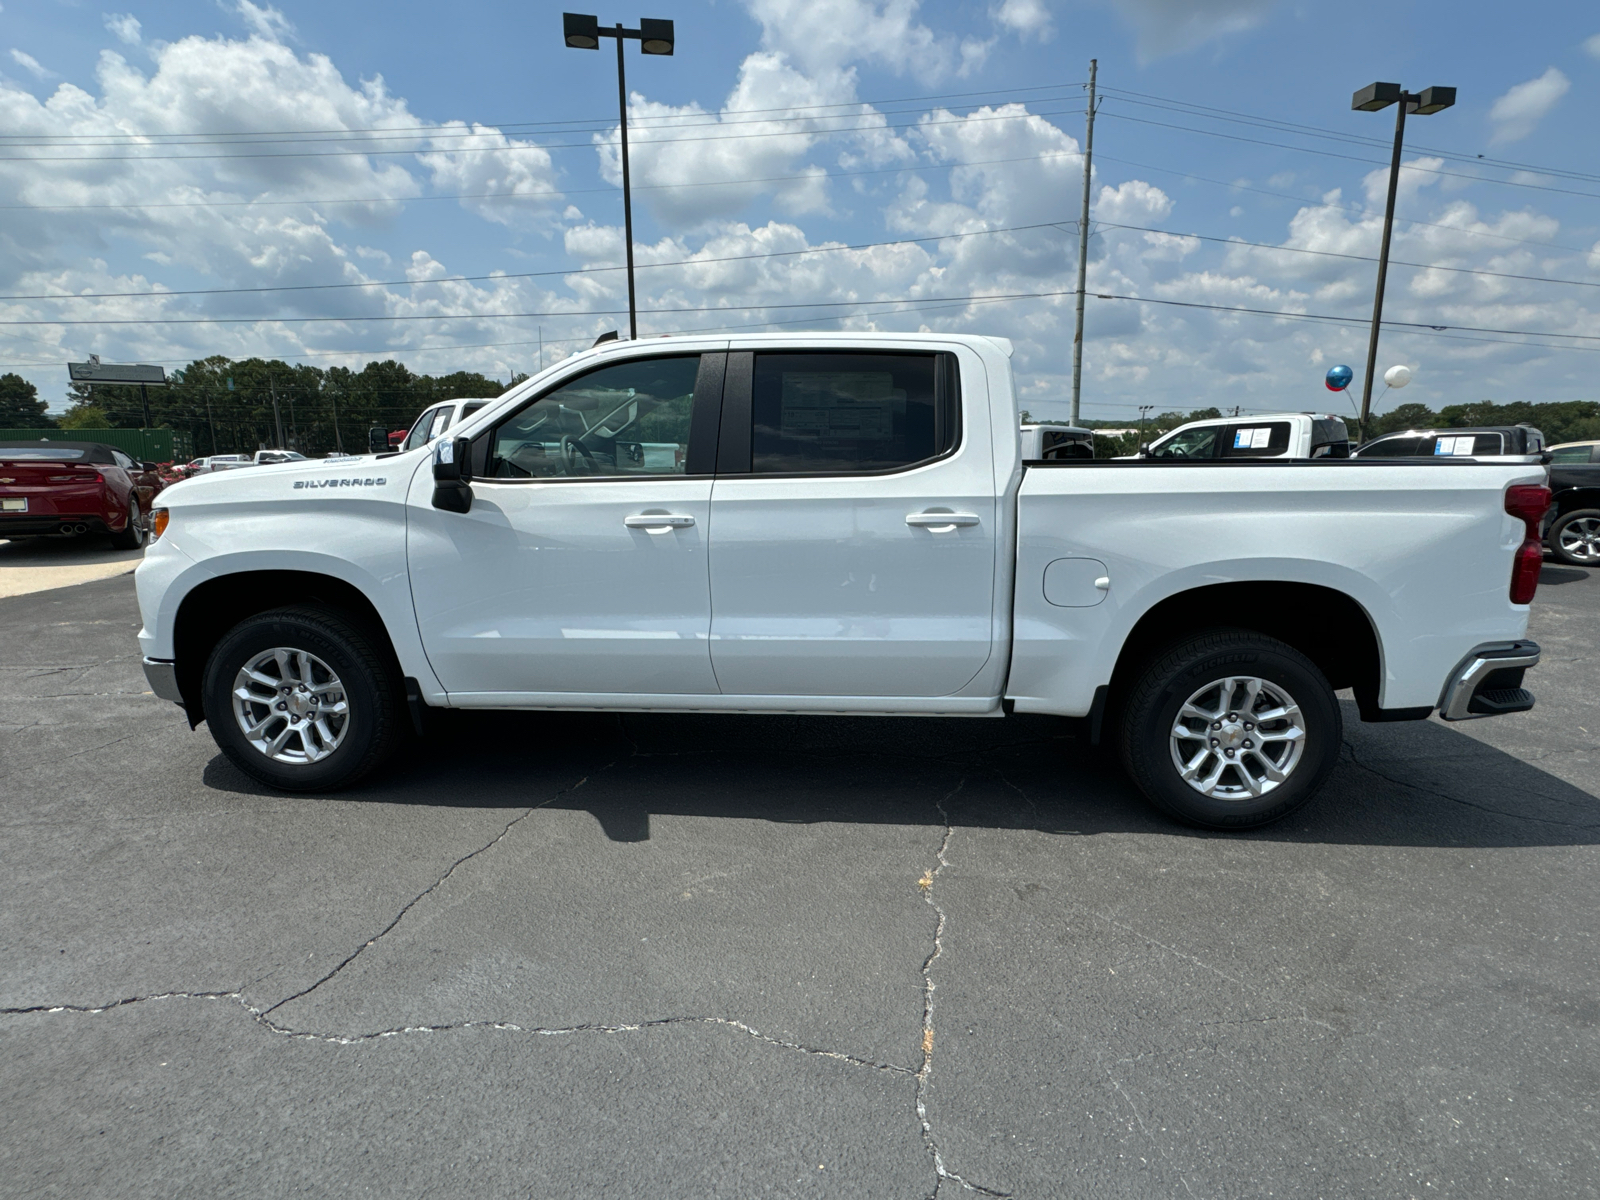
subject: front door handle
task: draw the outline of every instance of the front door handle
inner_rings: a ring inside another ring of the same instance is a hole
[[[674,529],[693,527],[696,519],[690,514],[649,513],[626,516],[624,522],[626,527],[632,529],[643,529],[652,534],[664,533]]]
[[[975,526],[980,522],[979,516],[971,513],[949,512],[921,512],[908,514],[905,519],[907,525],[916,528],[926,528],[933,532],[947,532],[958,527]]]

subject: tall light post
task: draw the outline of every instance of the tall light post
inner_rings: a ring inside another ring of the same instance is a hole
[[[674,26],[671,20],[641,19],[639,29],[627,29],[620,23],[610,28],[601,28],[595,15],[563,13],[564,41],[569,48],[598,50],[601,37],[616,38],[619,93],[621,155],[623,184],[630,339],[637,339],[636,303],[627,116],[627,92],[625,78],[624,40],[630,39],[640,40],[643,54],[671,56],[674,52]]]
[[[1392,104],[1398,105],[1382,238],[1358,433],[1358,437],[1363,438],[1370,415],[1372,392],[1402,150],[1405,119],[1408,110],[1428,116],[1455,104],[1456,88],[1431,86],[1418,93],[1405,92],[1399,84],[1376,82],[1353,94],[1352,110],[1371,112],[1378,111]]]

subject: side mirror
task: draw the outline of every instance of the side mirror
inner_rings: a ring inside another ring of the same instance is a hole
[[[140,465],[141,469],[145,472],[156,472],[160,468],[153,462],[141,462]]]
[[[1147,457],[1150,453],[1150,443],[1144,443],[1140,445],[1138,453],[1140,457]]]
[[[465,513],[470,511],[473,499],[471,487],[471,441],[467,437],[440,439],[434,445],[432,468],[435,481],[435,489],[432,501],[434,507],[447,511]]]
[[[386,453],[389,449],[387,442],[388,436],[387,430],[381,427],[370,427],[368,433],[368,452],[374,454]]]

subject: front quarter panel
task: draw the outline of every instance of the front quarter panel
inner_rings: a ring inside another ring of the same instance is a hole
[[[412,609],[405,551],[405,494],[412,476],[429,459],[425,450],[393,458],[333,464],[286,464],[206,475],[174,485],[163,493],[161,504],[172,512],[168,532],[153,545],[135,575],[144,627],[139,636],[146,658],[173,658],[174,626],[183,598],[201,582],[222,576],[254,571],[300,571],[330,576],[353,586],[372,602],[384,624],[405,674],[418,678],[426,693],[440,692],[422,653]],[[269,607],[289,606],[304,598],[291,594],[270,597]]]

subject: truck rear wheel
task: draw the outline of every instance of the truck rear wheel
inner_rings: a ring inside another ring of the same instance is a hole
[[[275,788],[292,791],[328,791],[350,785],[379,765],[391,752],[398,736],[399,680],[375,639],[335,610],[307,607],[279,609],[247,618],[225,636],[210,655],[203,678],[203,708],[216,743],[241,771]]]
[[[1342,716],[1332,689],[1316,664],[1285,643],[1244,630],[1215,629],[1189,637],[1160,653],[1138,679],[1124,707],[1118,746],[1128,774],[1157,808],[1186,823],[1210,829],[1237,830],[1263,826],[1296,811],[1315,795],[1336,763],[1342,735]]]

